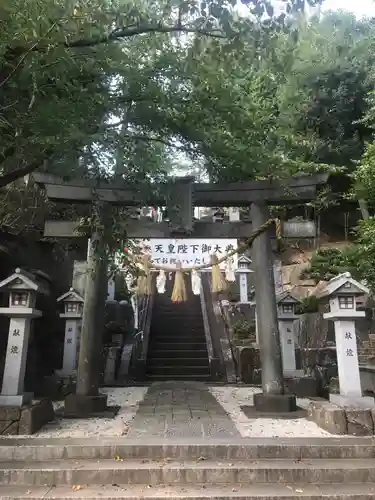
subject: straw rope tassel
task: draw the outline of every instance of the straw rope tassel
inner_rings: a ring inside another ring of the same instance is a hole
[[[281,251],[282,241],[282,227],[281,220],[278,218],[276,218],[275,221],[276,243],[277,241],[277,251],[279,252]]]
[[[281,221],[278,217],[276,220],[275,218],[275,223],[276,237],[279,242],[282,238],[282,228]]]
[[[211,255],[212,272],[212,292],[216,292],[217,293],[226,291],[228,287],[228,285],[222,273],[221,272],[219,265],[218,257],[215,255]]]
[[[173,303],[181,303],[187,301],[187,293],[185,281],[182,269],[181,263],[178,262],[176,265],[176,270],[174,284],[171,299]]]
[[[141,296],[144,295],[151,295],[152,282],[151,267],[151,258],[149,255],[145,255],[142,259],[142,274],[138,277],[137,284],[137,295]]]

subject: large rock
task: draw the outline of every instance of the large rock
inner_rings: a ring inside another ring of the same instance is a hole
[[[241,381],[248,384],[261,385],[260,357],[260,353],[259,348],[254,346],[250,347],[246,346],[247,347],[238,346],[236,356],[237,359],[239,376]]]
[[[47,399],[43,399],[43,400],[32,403],[21,408],[17,407],[4,407],[0,408],[0,434],[5,435],[29,435],[33,434],[42,428],[46,424],[54,419],[54,412],[51,400]]]
[[[372,410],[368,409],[359,409],[346,408],[345,410],[348,428],[348,434],[356,436],[368,436],[374,434],[374,422],[372,416]]]
[[[37,403],[23,409],[21,413],[21,417],[19,421],[19,426],[18,433],[21,435],[29,435],[33,434],[42,428],[46,424],[54,419],[54,412],[51,400],[47,399],[43,399]]]
[[[285,377],[285,388],[286,392],[291,394],[295,394],[297,398],[304,398],[317,397],[319,394],[318,382],[315,378],[311,377]]]
[[[9,421],[15,421],[19,420],[21,411],[21,408],[17,407],[12,407],[8,406],[10,407],[0,407],[0,422]]]
[[[310,403],[308,410],[308,418],[316,423],[320,427],[330,433],[336,435],[346,435],[348,430],[347,425],[347,421],[345,413],[345,410],[325,401],[315,401]]]

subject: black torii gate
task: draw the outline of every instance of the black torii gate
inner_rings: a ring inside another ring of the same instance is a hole
[[[268,205],[299,204],[313,200],[317,195],[317,188],[327,182],[329,175],[299,176],[283,181],[254,181],[224,184],[195,183],[192,177],[176,178],[169,184],[153,184],[152,194],[145,197],[137,186],[129,186],[122,182],[111,183],[77,179],[68,181],[51,175],[34,174],[35,182],[45,189],[47,197],[50,201],[100,205],[104,226],[108,206],[139,207],[147,205],[167,206],[170,221],[161,223],[134,221],[124,222],[128,238],[188,237],[233,238],[247,237],[270,218]],[[279,412],[294,411],[296,407],[295,395],[285,395],[279,332],[278,326],[271,242],[272,232],[271,228],[258,236],[253,244],[252,255],[256,280],[256,294],[263,392],[254,396],[254,403],[257,410],[264,412]],[[97,368],[101,322],[100,317],[104,309],[106,264],[103,258],[95,258],[95,252],[103,249],[104,241],[100,233],[90,235],[93,242],[89,265],[94,272],[88,277],[82,325],[76,394],[69,396],[65,402],[66,413],[84,416],[102,411],[106,408],[106,396],[99,396],[99,380]],[[250,207],[251,222],[240,221],[217,223],[194,221],[194,207]],[[45,237],[79,237],[76,221],[45,221]],[[164,194],[167,187],[168,197]]]

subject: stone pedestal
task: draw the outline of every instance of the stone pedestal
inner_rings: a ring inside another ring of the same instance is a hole
[[[46,398],[42,400],[33,402],[22,407],[16,406],[9,406],[0,408],[0,435],[31,435],[40,430],[46,424],[54,420],[54,412],[52,402]]]
[[[349,318],[347,319],[334,319],[338,369],[340,394],[330,394],[330,401],[334,404],[345,407],[350,406],[355,406],[361,408],[368,407],[375,407],[374,398],[368,397],[362,397],[362,390],[360,376],[354,319]]]
[[[89,395],[71,394],[66,397],[65,401],[64,416],[67,417],[78,418],[99,417],[103,416],[108,417],[106,413],[107,405],[107,395],[97,394],[99,395]]]

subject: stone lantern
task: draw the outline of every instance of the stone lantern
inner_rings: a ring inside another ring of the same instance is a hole
[[[284,375],[298,376],[303,377],[303,370],[296,370],[295,343],[294,323],[299,317],[296,311],[296,306],[301,302],[291,293],[286,291],[276,296],[278,318],[280,338],[281,349]]]
[[[0,397],[0,406],[22,406],[32,401],[33,393],[24,393],[24,382],[31,325],[31,320],[41,316],[42,312],[35,309],[36,297],[38,293],[49,295],[48,287],[40,278],[35,275],[17,268],[13,274],[0,283],[0,291],[7,291],[9,294],[9,306],[0,308],[0,314],[10,317],[10,321],[2,389]]]
[[[65,319],[65,331],[64,344],[63,367],[59,374],[66,376],[71,375],[76,371],[79,349],[79,345],[84,301],[83,297],[76,292],[72,287],[71,289],[57,299],[57,303],[63,303],[64,307],[64,312],[60,314],[60,318]]]
[[[362,397],[355,326],[355,319],[360,318],[365,316],[365,312],[357,310],[356,305],[356,299],[359,297],[369,293],[369,289],[351,277],[350,273],[344,273],[330,280],[324,289],[319,292],[318,297],[328,299],[330,308],[330,312],[324,314],[324,318],[334,321],[334,322],[340,391],[340,395],[330,394],[330,400],[334,403],[343,406],[353,404],[361,406],[374,406],[374,399],[370,398]]]

